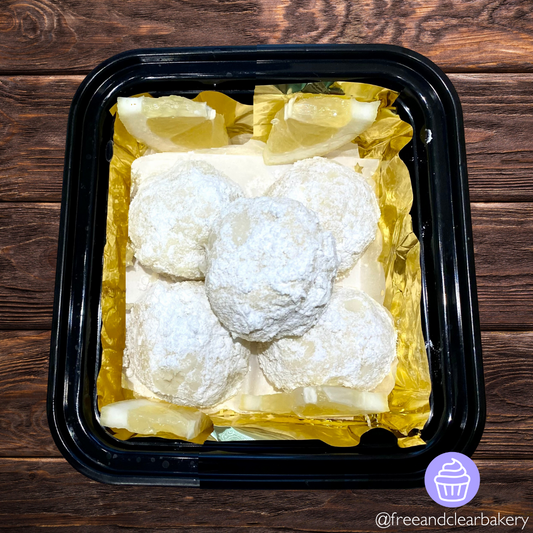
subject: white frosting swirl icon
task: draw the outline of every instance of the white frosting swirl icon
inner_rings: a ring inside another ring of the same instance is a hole
[[[447,478],[459,478],[466,475],[468,477],[466,470],[460,461],[452,457],[452,463],[445,463],[442,467],[437,477],[441,476]]]
[[[448,502],[459,502],[465,500],[467,495],[469,484],[471,479],[465,468],[459,460],[452,458],[452,462],[444,464],[438,474],[434,479],[439,495],[440,500]]]

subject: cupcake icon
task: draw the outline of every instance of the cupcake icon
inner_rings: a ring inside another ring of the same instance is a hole
[[[447,502],[460,502],[466,499],[471,478],[463,465],[458,459],[452,458],[451,462],[443,464],[442,468],[434,478],[440,500]]]

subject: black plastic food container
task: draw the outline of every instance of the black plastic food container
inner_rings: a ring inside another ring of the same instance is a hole
[[[471,455],[479,441],[486,418],[462,113],[457,94],[447,77],[425,57],[403,48],[379,45],[275,46],[137,50],[120,54],[101,64],[84,80],[73,99],[68,124],[48,392],[48,415],[51,431],[59,449],[73,466],[92,479],[110,483],[168,485],[198,487],[320,488],[366,487],[398,488],[421,486],[427,464],[441,452],[456,451]],[[401,449],[392,433],[377,428],[366,433],[356,448],[335,448],[319,441],[256,441],[196,444],[153,438],[118,441],[97,423],[96,382],[100,361],[100,297],[106,226],[109,163],[112,153],[113,119],[109,111],[119,97],[149,92],[155,95],[176,94],[193,97],[203,90],[218,90],[244,103],[251,103],[255,84],[302,83],[322,80],[367,82],[393,89],[401,93],[395,103],[402,118],[413,126],[414,138],[400,153],[409,169],[414,193],[412,213],[414,230],[421,243],[422,289],[422,322],[432,378],[431,416],[421,435],[428,445]]]

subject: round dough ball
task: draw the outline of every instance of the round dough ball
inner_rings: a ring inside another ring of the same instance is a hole
[[[240,386],[247,372],[249,352],[243,345],[235,341],[214,315],[207,299],[203,282],[183,282],[171,284],[164,281],[156,281],[142,298],[134,304],[128,317],[125,356],[127,371],[160,398],[180,405],[205,408],[219,404],[234,395]]]
[[[379,206],[374,192],[363,176],[353,170],[334,161],[318,157],[295,162],[266,192],[266,196],[291,198],[301,202],[316,213],[323,228],[332,232],[336,241],[339,260],[339,273],[344,273],[352,268],[367,248],[375,239],[380,212]]]
[[[194,160],[179,162],[163,174],[149,180],[140,186],[130,205],[129,216],[129,235],[135,256],[142,265],[150,268],[156,272],[184,279],[203,279],[205,270],[205,245],[212,225],[218,217],[221,210],[243,194],[239,186],[230,180],[208,163]]]
[[[287,392],[299,387],[316,386],[336,386],[352,388],[362,391],[370,391],[380,384],[391,370],[391,366],[396,357],[396,333],[391,315],[385,308],[361,291],[335,286],[330,303],[316,325],[300,338],[284,338],[273,343],[259,354],[259,363],[267,380],[277,389]]]
[[[207,249],[206,291],[213,310],[221,322],[234,336],[253,341],[263,342],[289,335],[301,335],[315,323],[329,300],[338,265],[334,239],[331,233],[322,229],[316,215],[299,202],[289,199],[260,198],[240,199],[231,204],[224,212],[209,237]]]

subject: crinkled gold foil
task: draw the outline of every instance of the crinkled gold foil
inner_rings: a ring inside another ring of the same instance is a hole
[[[117,109],[116,104],[110,111],[115,117],[113,144],[113,156],[110,163],[106,239],[102,278],[101,306],[102,318],[101,339],[102,349],[101,366],[97,380],[97,396],[99,409],[110,403],[133,398],[132,392],[122,389],[121,385],[122,375],[122,358],[125,345],[125,319],[126,311],[125,302],[126,280],[126,250],[128,238],[128,219],[131,179],[131,166],[133,161],[142,155],[146,147],[133,138],[116,115]],[[133,434],[121,429],[117,438],[128,438]],[[146,93],[138,96],[151,96]]]
[[[128,218],[132,162],[142,155],[145,147],[136,141],[127,131],[117,115],[115,121],[113,143],[113,156],[110,163],[107,220],[106,244],[104,250],[101,299],[102,327],[101,332],[102,354],[101,366],[97,381],[98,407],[133,397],[125,392],[121,386],[123,351],[125,347],[125,327],[126,307],[125,302],[126,280],[126,247],[128,239]]]
[[[226,95],[222,93],[214,91],[202,91],[193,101],[204,102],[210,107],[216,110],[216,112],[224,116],[225,124],[230,139],[238,135],[253,133],[253,106],[239,103]]]
[[[392,313],[398,335],[398,367],[395,386],[389,397],[390,412],[347,420],[300,419],[296,417],[259,414],[242,414],[226,411],[210,416],[215,426],[229,426],[242,429],[258,427],[289,439],[318,439],[335,446],[355,446],[365,432],[374,427],[386,428],[396,434],[400,448],[424,444],[419,434],[430,414],[429,396],[431,389],[427,356],[421,325],[420,303],[421,291],[420,249],[418,240],[413,232],[410,213],[413,197],[409,172],[397,153],[412,139],[412,128],[400,119],[392,106],[398,94],[391,90],[367,84],[347,82],[338,82],[317,88],[321,84],[302,85],[306,97],[321,91],[342,97],[354,97],[362,101],[380,100],[381,104],[374,124],[354,141],[359,147],[361,157],[380,159],[380,164],[374,176],[381,213],[379,224],[383,237],[383,249],[380,258],[386,275],[386,290],[384,304]],[[102,286],[102,365],[98,379],[99,406],[131,397],[131,392],[121,389],[122,357],[125,340],[125,266],[129,196],[130,170],[132,161],[145,149],[128,134],[117,117],[114,139],[114,154],[110,167],[110,175],[107,242],[104,254],[104,274]],[[195,100],[206,102],[224,116],[230,137],[253,131],[254,138],[266,141],[271,127],[270,121],[290,97],[295,86],[257,86],[255,91],[253,114],[251,108],[213,91],[202,92]],[[127,439],[132,434],[122,429],[116,436]]]

